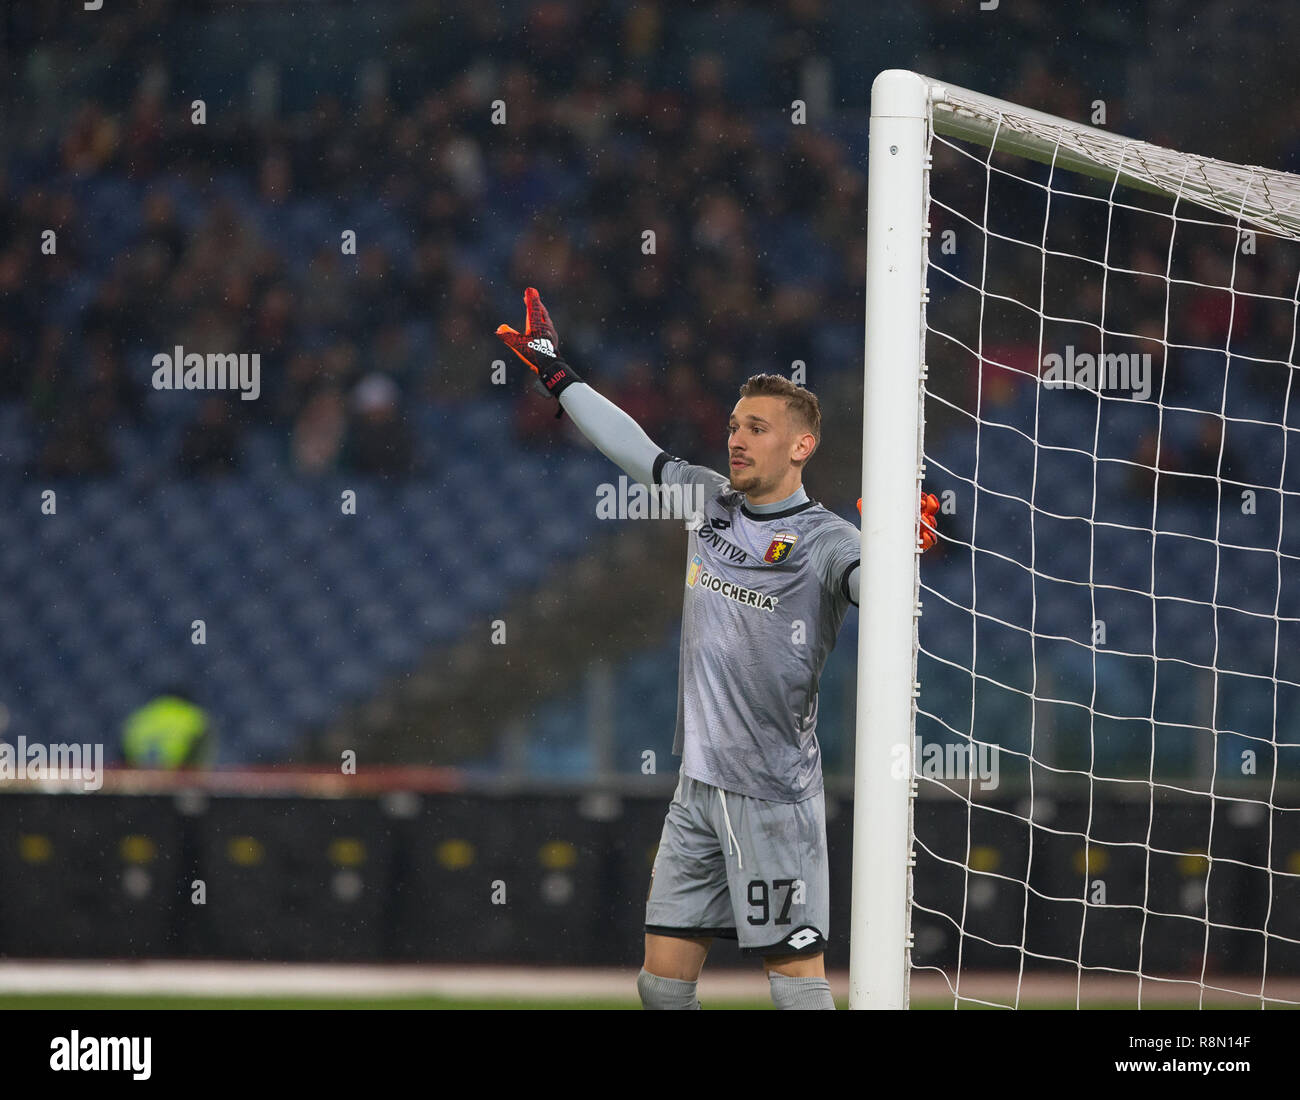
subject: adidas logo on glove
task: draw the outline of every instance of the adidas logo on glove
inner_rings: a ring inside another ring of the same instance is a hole
[[[536,289],[526,288],[527,324],[525,331],[521,333],[507,325],[499,325],[496,333],[511,350],[533,373],[533,383],[549,397],[558,399],[565,389],[581,380],[571,367],[558,355],[558,336]],[[557,419],[563,414],[563,405],[556,410]]]

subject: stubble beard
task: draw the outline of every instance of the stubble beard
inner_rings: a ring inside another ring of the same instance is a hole
[[[761,488],[761,480],[751,466],[743,468],[740,472],[732,472],[730,476],[730,485],[733,490],[745,494],[751,493]]]

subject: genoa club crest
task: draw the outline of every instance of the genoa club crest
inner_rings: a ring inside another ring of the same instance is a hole
[[[780,534],[772,540],[764,556],[763,560],[768,563],[780,563],[788,556],[793,545],[797,541],[797,536],[793,534]]]

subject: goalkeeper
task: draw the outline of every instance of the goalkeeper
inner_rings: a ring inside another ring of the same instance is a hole
[[[737,939],[742,953],[761,956],[778,1009],[834,1009],[823,961],[829,926],[828,862],[822,772],[816,729],[819,676],[851,603],[858,603],[859,530],[807,497],[801,473],[820,442],[820,408],[813,393],[776,375],[760,374],[746,380],[728,423],[729,477],[664,453],[627,414],[584,383],[561,356],[556,332],[535,288],[526,289],[526,331],[500,326],[496,333],[536,374],[535,380],[598,449],[635,480],[646,485],[681,485],[688,498],[702,491],[705,513],[689,526],[674,751],[684,759],[653,865],[645,919],[645,957],[636,983],[644,1008],[698,1009],[697,982],[713,938]],[[932,542],[930,498],[926,501],[925,546]]]

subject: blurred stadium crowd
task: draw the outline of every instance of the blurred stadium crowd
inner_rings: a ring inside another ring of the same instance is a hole
[[[185,4],[152,1],[90,14],[19,5],[3,15],[8,56],[0,170],[0,488],[14,522],[0,573],[15,598],[0,621],[0,694],[10,735],[88,737],[119,723],[163,684],[187,682],[223,727],[222,761],[303,759],[317,749],[306,737],[411,670],[601,537],[584,503],[610,472],[527,386],[492,384],[496,324],[518,324],[523,286],[542,288],[575,364],[667,450],[707,463],[721,457],[726,414],[744,377],[806,361],[810,388],[828,394],[860,368],[865,250],[866,109],[870,80],[881,67],[912,67],[1073,118],[1104,96],[1117,129],[1162,70],[1177,77],[1160,95],[1196,103],[1198,74],[1156,57],[1153,41],[1185,8],[1173,2],[1085,13],[1068,43],[1048,33],[1045,2],[1008,4],[974,32],[970,5],[938,0],[870,14],[843,0],[792,0],[766,5],[655,2]],[[173,349],[261,354],[261,398],[157,392],[150,385],[152,355]],[[632,706],[629,744],[668,744],[675,659],[671,629],[625,678]],[[809,485],[834,510],[854,515],[858,408],[826,410],[845,431]],[[1198,31],[1207,39],[1259,43],[1257,26],[1222,12]],[[539,745],[571,738],[581,710],[566,702],[534,730]],[[339,487],[372,486],[364,525],[338,522]],[[581,737],[532,765],[568,773],[590,766]],[[1254,156],[1284,163],[1294,134],[1274,128]],[[1243,120],[1233,143],[1258,133],[1260,110],[1215,103]],[[37,514],[40,489],[63,492],[57,525]],[[450,762],[496,760],[490,732]],[[209,650],[188,644],[192,618],[208,619]],[[533,474],[539,450],[562,476],[541,485]],[[791,125],[792,100],[807,103],[808,125]],[[58,250],[42,252],[42,232],[53,229]],[[835,673],[852,674],[848,644]]]

